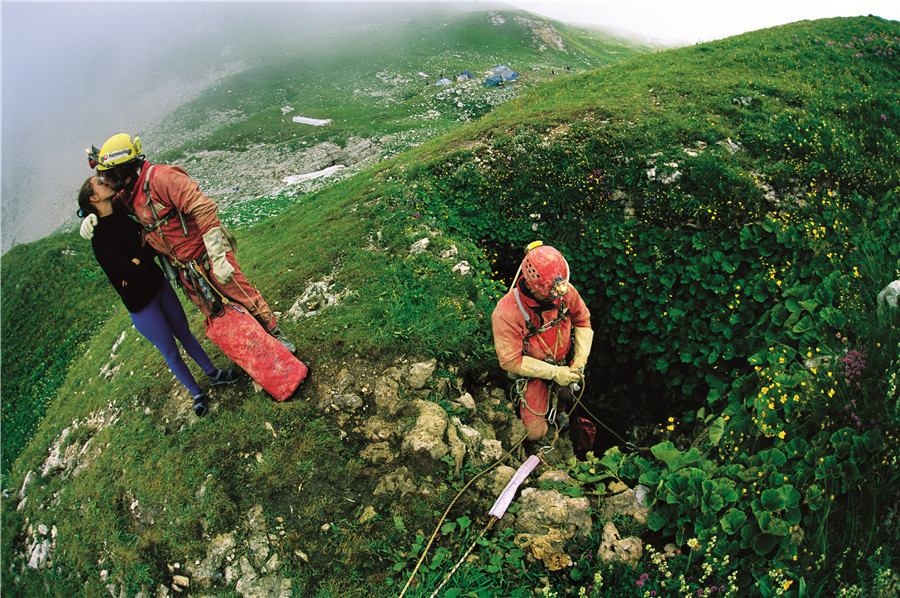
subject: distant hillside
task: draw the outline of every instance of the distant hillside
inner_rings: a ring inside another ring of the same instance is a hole
[[[464,12],[434,6],[404,19],[374,19],[370,24],[316,39],[297,39],[297,52],[289,49],[220,82],[196,99],[180,107],[157,128],[144,133],[145,141],[157,159],[186,165],[234,223],[253,223],[265,209],[256,197],[273,194],[296,195],[321,186],[328,178],[286,187],[285,177],[316,173],[333,166],[346,166],[337,179],[473,121],[537,83],[612,64],[656,48],[644,44],[539,18],[522,11],[486,11]],[[488,71],[504,64],[520,74],[513,84],[501,89],[484,87]],[[294,122],[295,116],[330,121],[326,126],[316,126]],[[441,78],[450,78],[450,85],[435,85]],[[467,70],[472,79],[457,80]]]
[[[396,109],[420,116],[436,110],[443,135],[410,143],[407,150],[306,195],[284,188],[241,203],[271,216],[238,231],[242,269],[262,291],[313,374],[290,401],[276,404],[244,377],[232,388],[211,391],[211,415],[199,421],[163,361],[98,285],[83,242],[71,232],[13,250],[3,258],[4,428],[27,421],[21,412],[6,412],[6,385],[27,380],[7,354],[26,361],[30,331],[55,330],[62,310],[75,308],[89,334],[57,341],[65,365],[33,437],[3,479],[3,593],[13,596],[353,596],[544,596],[658,595],[769,596],[896,595],[899,588],[900,390],[900,312],[877,298],[900,273],[900,24],[873,17],[802,22],[684,48],[636,55],[611,66],[586,70],[598,53],[572,51],[575,74],[548,75],[540,35],[511,18],[489,16],[487,26],[531,31],[536,72],[498,54],[482,64],[509,63],[523,74],[516,97],[457,122],[444,90],[417,88],[411,70],[442,74],[478,62],[465,53],[432,71],[410,63],[374,72],[413,80]],[[572,267],[572,282],[589,305],[595,337],[578,415],[598,421],[597,450],[578,459],[565,432],[547,439],[548,450],[501,520],[491,520],[488,510],[527,455],[519,446],[524,430],[505,391],[510,381],[496,363],[489,314],[510,283],[525,245],[537,238],[562,249]],[[168,137],[165,155],[210,178],[213,152],[246,156],[287,123],[281,101],[309,118],[333,118],[333,129],[311,130],[307,146],[329,141],[344,150],[358,138],[378,144],[404,127],[377,138],[357,96],[380,97],[372,79],[342,105],[316,113],[302,88],[243,114],[252,125],[224,124],[203,145]],[[289,69],[222,87],[212,97],[273,88],[272,76],[288,82]],[[211,99],[186,107],[180,125],[196,132],[219,105]],[[24,299],[8,290],[25,282],[41,292]],[[47,270],[71,284],[57,290],[39,274]],[[200,315],[187,304],[194,330],[202,337]],[[222,198],[240,223],[241,210]],[[217,363],[225,358],[205,340]]]

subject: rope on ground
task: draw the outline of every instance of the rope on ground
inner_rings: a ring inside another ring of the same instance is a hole
[[[539,421],[532,426],[518,442],[498,460],[473,477],[457,494],[446,509],[437,524],[415,567],[398,598],[403,598],[411,583],[423,562],[439,530],[454,504],[475,480],[497,466],[505,460],[527,439],[529,434],[542,422]],[[432,596],[434,598],[437,591],[447,583],[452,575],[458,568],[474,547],[477,542],[498,518],[493,516],[462,558],[444,580]],[[559,438],[560,428],[556,421],[552,421],[555,428],[554,437],[550,445],[543,447],[542,452],[552,450]],[[584,392],[583,378],[581,388],[572,409],[579,404]]]
[[[398,598],[403,598],[416,574],[421,566],[439,530],[454,504],[473,482],[481,476],[499,465],[513,453],[527,438],[529,433],[539,424],[535,424],[510,450],[494,463],[483,470],[469,480],[453,499],[444,512],[437,524],[415,567]]]
[[[462,556],[429,598],[435,598],[440,591],[473,550],[478,542],[485,533],[498,519],[496,516],[492,516],[486,525],[475,539],[467,551]]]
[[[449,512],[458,499],[476,479],[496,467],[509,457],[526,440],[528,436],[541,422],[537,422],[518,442],[497,461],[474,476],[457,494],[448,506],[437,524],[415,567],[398,598],[403,598],[428,553],[435,538]],[[579,405],[589,417],[601,425],[628,447],[641,451],[646,451],[650,449],[643,447],[637,447],[623,438],[608,426],[581,403],[585,387],[583,377],[582,384],[572,406],[567,413],[567,417],[571,416]],[[473,550],[477,543],[498,518],[493,515],[488,522],[467,550],[429,598],[435,598],[440,591]],[[561,429],[556,421],[552,420],[555,430],[553,439],[550,444],[542,448],[542,452],[552,450],[558,440]]]

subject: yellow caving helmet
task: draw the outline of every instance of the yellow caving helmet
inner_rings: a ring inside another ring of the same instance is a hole
[[[120,133],[109,138],[101,147],[96,158],[97,166],[98,171],[108,170],[122,164],[129,162],[138,158],[141,153],[141,145],[139,137],[132,137],[124,133]]]

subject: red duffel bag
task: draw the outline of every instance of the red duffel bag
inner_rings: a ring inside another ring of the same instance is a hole
[[[257,320],[238,305],[230,302],[225,304],[220,314],[215,316],[208,316],[205,321],[206,336],[229,357],[278,401],[282,401],[290,397],[307,375],[308,368],[292,354],[279,341],[264,330]]]

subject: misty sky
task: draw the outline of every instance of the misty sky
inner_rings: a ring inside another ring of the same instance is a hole
[[[327,3],[181,2],[4,2],[0,4],[2,31],[2,115],[0,122],[0,147],[2,151],[0,218],[3,253],[15,244],[47,236],[64,224],[74,224],[74,196],[81,182],[90,175],[83,149],[121,131],[140,132],[219,77],[241,68],[237,57],[246,55],[249,48],[276,40],[319,34],[330,27],[366,19],[368,15],[415,10],[414,3],[398,2]],[[900,0],[781,0],[596,0],[588,2],[507,2],[513,6],[564,22],[593,24],[678,43],[694,43],[803,19],[871,14],[900,21]],[[483,10],[497,3],[477,0],[467,6]]]
[[[750,31],[798,21],[843,16],[862,16],[870,14],[891,20],[900,20],[900,0],[626,0],[534,1],[524,0],[508,2],[527,11],[569,23],[582,23],[617,28],[665,41],[680,43],[692,43],[727,37]]]

